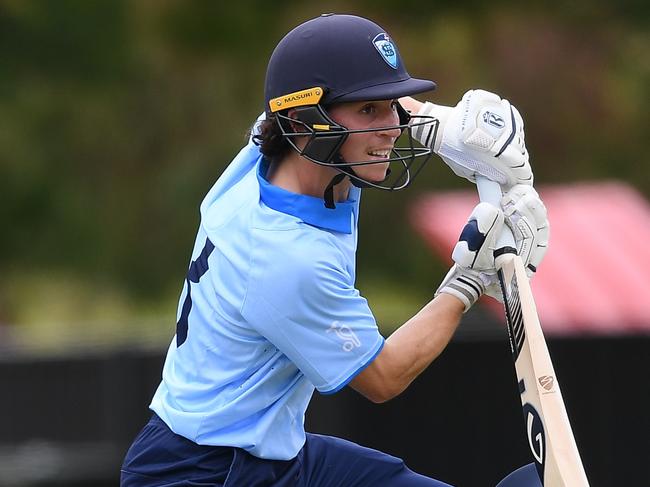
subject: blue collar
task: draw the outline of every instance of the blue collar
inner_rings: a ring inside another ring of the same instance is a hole
[[[349,199],[343,202],[337,202],[335,210],[324,207],[324,199],[301,194],[293,193],[269,183],[265,178],[269,162],[262,158],[257,173],[260,189],[261,200],[269,207],[277,211],[294,216],[308,224],[321,228],[347,234],[352,234],[354,199]]]

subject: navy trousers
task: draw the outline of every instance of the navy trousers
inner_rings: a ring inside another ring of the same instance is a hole
[[[259,459],[238,448],[226,447],[202,446],[172,432],[156,414],[137,436],[126,455],[121,472],[121,487],[267,487],[382,487],[451,487],[447,484],[424,476],[409,470],[401,459],[338,438],[307,433],[306,443],[295,459],[284,461]]]

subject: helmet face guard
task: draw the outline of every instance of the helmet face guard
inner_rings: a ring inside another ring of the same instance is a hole
[[[438,129],[438,120],[432,117],[422,116],[412,116],[397,102],[397,109],[400,121],[399,125],[364,129],[348,129],[334,121],[320,104],[298,107],[294,109],[291,116],[277,112],[276,116],[283,135],[294,150],[307,159],[322,166],[333,167],[348,176],[357,187],[372,187],[383,190],[394,191],[406,188],[414,179],[429,159],[433,151],[428,147],[424,147],[414,140],[413,131],[416,127],[431,124],[433,132]],[[401,133],[389,157],[383,160],[371,160],[349,161],[342,159],[340,151],[350,134],[379,132],[398,129]],[[367,165],[389,163],[386,179],[379,181],[369,181],[358,176],[354,171],[354,167]],[[298,139],[304,141],[304,145],[298,143]]]
[[[364,101],[395,100],[435,89],[435,83],[429,80],[412,78],[406,69],[396,45],[382,27],[367,19],[352,15],[325,14],[295,27],[277,45],[269,61],[265,84],[265,97],[267,115],[274,114],[285,139],[299,154],[314,163],[335,168],[339,171],[324,193],[326,207],[333,207],[332,187],[348,175],[354,185],[361,187],[368,186],[386,190],[399,190],[408,186],[430,157],[432,150],[415,143],[412,128],[431,123],[430,132],[438,130],[438,121],[430,117],[420,117],[415,121],[398,103],[399,126],[351,130],[335,122],[327,113],[327,107],[339,103]],[[349,135],[397,129],[402,133],[388,158],[380,160],[345,161],[341,155],[341,149]],[[388,162],[390,166],[384,181],[371,181],[360,178],[354,171],[355,166]]]

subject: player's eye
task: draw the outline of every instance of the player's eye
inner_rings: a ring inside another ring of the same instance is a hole
[[[372,114],[376,113],[376,106],[373,104],[366,104],[361,108],[360,112],[364,114]]]

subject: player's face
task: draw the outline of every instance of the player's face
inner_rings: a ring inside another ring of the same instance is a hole
[[[380,101],[373,101],[344,103],[331,107],[328,111],[329,115],[338,123],[351,130],[360,129],[370,129],[386,127],[387,129],[364,133],[350,134],[340,150],[340,154],[346,162],[367,161],[378,161],[376,163],[353,166],[354,172],[361,178],[369,181],[378,182],[385,179],[389,163],[385,161],[389,158],[396,139],[400,136],[401,132],[399,128],[390,128],[399,124],[399,118],[396,106],[396,100],[384,100]]]

